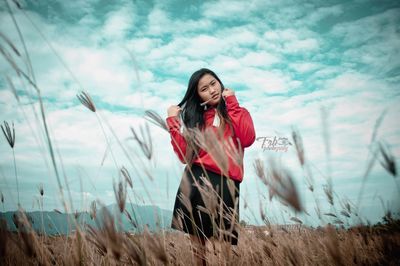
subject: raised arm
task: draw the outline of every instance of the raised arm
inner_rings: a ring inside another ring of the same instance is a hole
[[[178,116],[171,116],[166,118],[166,120],[171,139],[171,143],[174,151],[182,163],[186,164],[185,157],[187,144],[185,139],[180,132],[181,124],[181,123]]]
[[[256,137],[255,132],[254,125],[250,114],[246,108],[240,106],[234,93],[230,89],[226,89],[223,94],[225,101],[227,109],[228,114],[232,121],[233,128],[237,137],[238,137],[243,148],[251,146],[254,142]]]

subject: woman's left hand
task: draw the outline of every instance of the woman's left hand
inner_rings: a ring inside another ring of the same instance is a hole
[[[232,95],[235,95],[234,91],[229,88],[225,88],[223,92],[222,91],[222,96],[225,98]]]

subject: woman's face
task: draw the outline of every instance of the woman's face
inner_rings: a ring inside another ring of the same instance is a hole
[[[222,96],[221,95],[221,85],[216,78],[209,74],[204,74],[201,78],[198,83],[197,91],[200,98],[202,102],[204,102],[208,101],[207,104],[211,106],[217,105],[220,101]]]

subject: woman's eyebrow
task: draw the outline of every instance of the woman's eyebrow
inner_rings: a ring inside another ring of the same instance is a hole
[[[203,86],[199,89],[203,89],[205,87],[209,85],[205,85]],[[214,81],[216,80],[214,79],[212,79],[209,84],[210,84]]]

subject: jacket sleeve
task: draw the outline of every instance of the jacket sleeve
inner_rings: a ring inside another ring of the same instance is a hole
[[[186,164],[185,157],[187,144],[185,139],[180,132],[181,124],[180,120],[179,120],[178,116],[174,116],[170,117],[167,117],[166,122],[167,122],[168,130],[170,134],[171,139],[171,143],[173,147],[174,152],[175,152],[179,159],[182,163]]]
[[[250,114],[246,108],[240,107],[235,95],[230,95],[225,98],[226,105],[228,114],[231,120],[235,135],[239,138],[242,148],[251,146],[254,142],[256,137],[255,132],[254,125]]]

